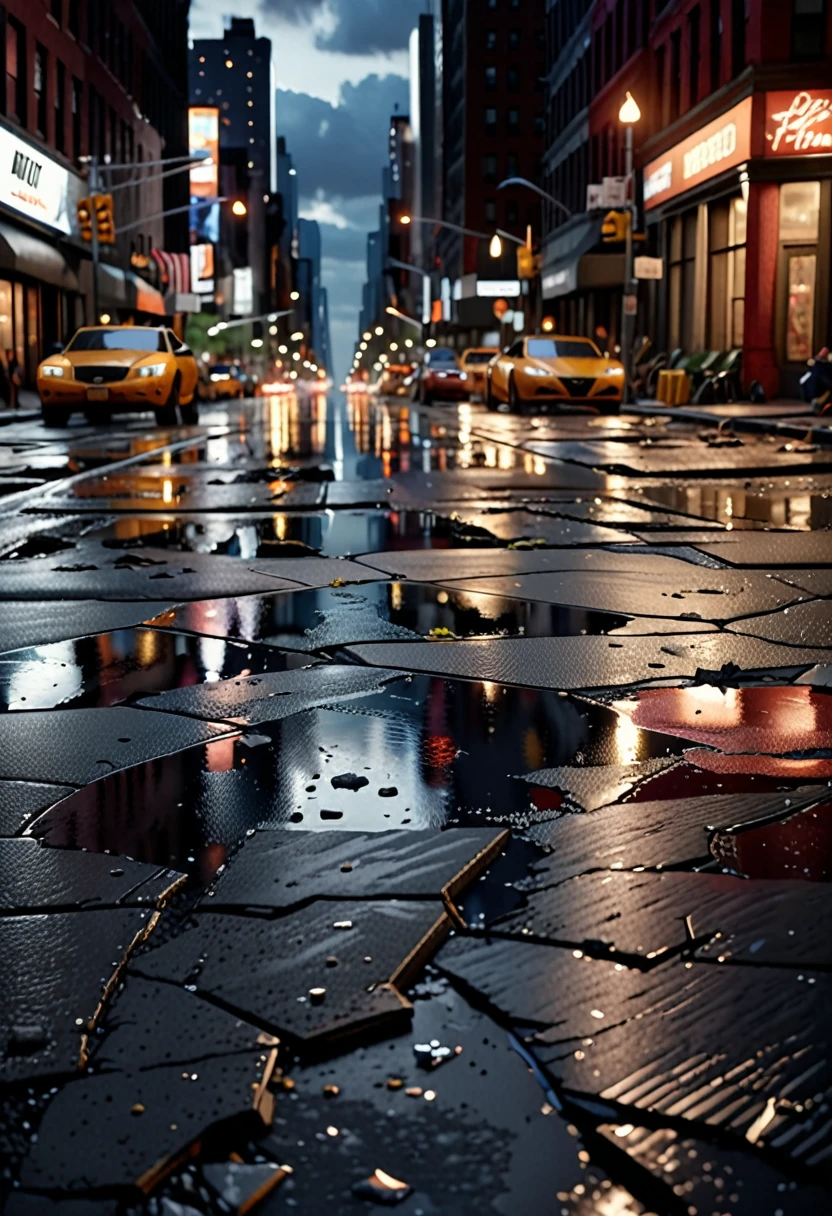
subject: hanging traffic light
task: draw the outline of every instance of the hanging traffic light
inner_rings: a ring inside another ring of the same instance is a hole
[[[630,222],[630,213],[626,211],[609,211],[604,218],[601,230],[602,238],[605,243],[615,243],[624,242],[627,238]]]
[[[93,196],[93,204],[95,211],[96,224],[98,241],[103,244],[114,244],[116,240],[112,194],[97,194]]]
[[[92,240],[92,205],[90,197],[85,197],[78,200],[76,206],[76,212],[78,229],[81,239],[88,242]]]

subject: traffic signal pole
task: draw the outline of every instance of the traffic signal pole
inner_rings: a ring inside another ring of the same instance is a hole
[[[92,275],[93,312],[94,312],[93,324],[99,324],[100,319],[99,256],[98,224],[94,199],[99,189],[98,160],[97,154],[90,157],[89,178],[89,183],[91,205],[90,209]]]

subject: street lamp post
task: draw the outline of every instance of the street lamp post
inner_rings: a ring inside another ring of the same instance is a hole
[[[624,283],[621,328],[621,359],[625,372],[623,400],[626,404],[631,401],[631,390],[630,385],[634,322],[637,308],[637,283],[634,278],[633,237],[636,220],[635,186],[633,171],[633,126],[640,120],[641,112],[632,95],[627,91],[626,99],[619,112],[619,121],[625,126],[625,174],[628,184],[628,200],[629,220],[626,233]]]

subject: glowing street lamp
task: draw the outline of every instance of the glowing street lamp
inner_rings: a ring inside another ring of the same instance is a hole
[[[491,239],[489,246],[489,253],[492,258],[499,258],[502,253],[502,242],[500,236],[495,233]]]
[[[641,110],[629,90],[619,112],[619,120],[625,128],[625,172],[628,182],[629,211],[625,250],[624,294],[622,314],[621,339],[621,361],[624,367],[625,375],[622,398],[625,403],[630,401],[630,366],[635,309],[637,305],[638,284],[634,277],[633,233],[636,222],[635,197],[633,174],[633,127],[641,119]]]

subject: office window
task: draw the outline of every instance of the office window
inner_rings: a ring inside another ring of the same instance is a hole
[[[79,0],[68,0],[67,26],[70,31],[77,39],[80,33],[79,8]]]
[[[56,148],[60,153],[65,151],[66,85],[66,72],[65,65],[58,59],[56,65],[56,74],[54,107],[55,111],[54,118],[55,123],[54,132],[54,143]]]
[[[670,90],[669,88],[670,110],[669,121],[673,122],[679,117],[680,109],[680,83],[681,61],[681,32],[677,29],[671,36]]]
[[[495,109],[490,107],[485,110],[484,115],[486,134],[496,134],[497,114],[496,107]]]
[[[486,223],[492,223],[496,222],[496,204],[494,200],[486,200],[484,204],[484,219]]]
[[[512,177],[519,176],[519,156],[515,153],[511,153],[507,155],[506,164],[506,177]]]
[[[519,129],[519,110],[516,108],[512,108],[508,110],[507,120],[509,132],[512,133],[516,133]]]
[[[710,60],[710,91],[715,91],[720,87],[721,75],[722,34],[723,30],[721,12],[721,0],[710,0],[710,33],[709,38]]]
[[[33,63],[33,89],[36,100],[36,123],[38,132],[42,135],[46,135],[47,121],[47,50],[38,42],[36,45]]]
[[[507,87],[509,92],[516,92],[519,90],[520,76],[519,68],[515,67],[509,67],[507,74]]]
[[[487,91],[492,91],[496,90],[497,84],[497,70],[495,66],[489,66],[485,68],[484,75],[485,87]]]
[[[791,0],[792,14],[791,45],[793,58],[801,60],[823,59],[825,54],[826,14],[826,0]]]
[[[7,114],[14,118],[24,126],[27,121],[26,40],[26,33],[23,25],[10,15],[6,31],[6,92]]]
[[[73,159],[77,159],[81,154],[81,119],[82,97],[82,82],[73,76],[72,83],[71,105],[72,109],[72,145],[71,154]]]
[[[732,77],[736,77],[744,70],[746,63],[746,0],[732,0],[731,10],[732,24]]]
[[[665,47],[662,45],[657,48],[655,54],[655,73],[657,93],[657,111],[660,123],[664,124],[664,109],[666,93],[665,88]]]
[[[50,11],[53,18],[59,26],[62,24],[62,16],[63,0],[50,0]]]
[[[483,177],[485,182],[496,182],[497,178],[497,158],[493,155],[486,155],[483,159]]]
[[[521,45],[521,33],[519,29],[510,29],[508,35],[508,46],[509,50],[519,50]]]
[[[494,30],[488,30],[486,33],[486,49],[489,51],[493,51],[497,50],[497,32]]]
[[[694,106],[699,99],[700,46],[700,34],[701,12],[700,7],[698,6],[691,10],[688,18],[689,26],[689,93],[690,105]]]
[[[516,225],[518,222],[519,214],[517,201],[509,200],[506,204],[505,213],[507,225]]]

